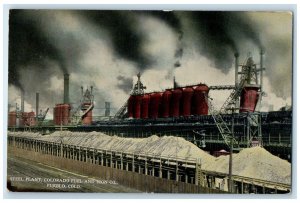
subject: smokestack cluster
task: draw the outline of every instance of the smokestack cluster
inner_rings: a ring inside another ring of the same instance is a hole
[[[64,74],[64,99],[63,103],[66,104],[70,103],[69,102],[69,74]]]
[[[234,53],[239,52],[241,56],[241,62],[246,52],[260,47],[268,47],[268,56],[262,60],[272,68],[272,74],[264,75],[269,80],[263,84],[265,91],[272,91],[277,97],[290,98],[292,58],[292,28],[292,14],[287,12],[275,12],[189,11],[173,11],[169,12],[157,11],[119,11],[89,10],[49,10],[11,9],[9,17],[9,85],[12,89],[16,88],[17,93],[9,92],[9,97],[12,104],[21,98],[19,89],[26,91],[26,103],[34,104],[35,92],[40,92],[44,95],[53,95],[50,99],[40,101],[42,106],[50,106],[54,103],[69,103],[73,96],[68,94],[71,87],[64,82],[64,95],[61,99],[62,92],[57,91],[56,81],[61,80],[64,73],[68,73],[77,78],[72,84],[76,90],[86,81],[99,90],[95,96],[96,101],[110,100],[113,108],[121,106],[124,99],[131,90],[134,71],[144,73],[147,78],[157,74],[157,70],[169,71],[162,84],[148,84],[151,90],[156,90],[171,80],[173,75],[177,75],[179,83],[186,84],[185,80],[191,80],[181,74],[193,70],[204,70],[206,65],[199,67],[195,64],[205,64],[209,67],[215,68],[225,76],[235,65]],[[107,74],[107,66],[114,75],[107,75],[107,80],[100,80],[96,77]],[[197,79],[211,83],[213,79],[205,78],[205,73]],[[102,91],[103,85],[111,87],[111,91]],[[75,26],[66,26],[71,19]],[[270,18],[267,22],[261,21],[262,17]],[[196,80],[196,76],[190,75],[192,81]],[[35,80],[27,80],[34,75]],[[235,82],[241,77],[237,74]],[[105,62],[97,58],[106,58]],[[158,32],[150,32],[153,28]],[[160,36],[168,36],[168,40]],[[157,49],[163,44],[163,49]],[[60,102],[55,100],[60,97]],[[287,71],[281,70],[287,67]]]

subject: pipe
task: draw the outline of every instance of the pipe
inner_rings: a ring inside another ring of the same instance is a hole
[[[39,94],[40,93],[36,92],[36,118],[38,118],[39,110]]]
[[[178,87],[175,76],[173,78],[173,89],[177,88]]]
[[[24,100],[25,94],[24,90],[21,90],[21,112],[24,112]]]
[[[234,54],[235,58],[235,87],[239,86],[238,85],[238,74],[239,60],[239,53],[236,53]]]
[[[69,102],[69,74],[65,73],[67,74],[64,74],[64,104],[68,104]]]
[[[105,115],[106,117],[110,116],[110,102],[105,102]]]

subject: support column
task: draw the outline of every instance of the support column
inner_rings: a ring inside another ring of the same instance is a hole
[[[244,194],[244,184],[242,179],[241,186],[241,194]]]
[[[107,153],[105,151],[105,156],[106,154],[105,159],[105,165],[107,168],[108,164]]]
[[[170,180],[170,172],[171,171],[167,170],[167,179]]]
[[[215,177],[212,176],[211,178],[212,188],[215,189],[216,188],[215,183]]]
[[[81,148],[79,147],[78,151],[78,155],[79,161],[82,161]]]
[[[132,172],[135,172],[135,162],[134,155],[133,153],[132,162]]]
[[[178,162],[176,162],[176,172],[175,170],[176,181],[179,181],[179,175]]]
[[[113,168],[113,162],[112,157],[112,153],[111,151],[110,160],[110,167]]]
[[[162,161],[160,157],[159,168],[159,178],[162,178]]]
[[[61,142],[60,147],[60,156],[63,157],[63,144]]]
[[[92,160],[92,162],[94,165],[96,160],[95,155],[95,150],[93,150],[93,152],[92,157],[93,155]]]
[[[121,152],[121,159],[120,157],[121,163],[120,162],[121,170],[123,170],[123,154]]]
[[[155,176],[155,166],[153,160],[151,163],[152,170],[152,174],[150,175]]]
[[[129,164],[127,159],[126,162],[126,171],[129,171]]]
[[[198,176],[202,176],[201,175],[200,167],[201,168],[199,159],[197,159],[196,162],[195,178],[195,184],[198,185],[199,185],[199,179],[200,179],[202,178]]]
[[[89,160],[88,159],[88,151],[86,147],[85,154],[85,161],[87,164]]]
[[[145,160],[145,175],[148,175],[148,168],[147,157]]]

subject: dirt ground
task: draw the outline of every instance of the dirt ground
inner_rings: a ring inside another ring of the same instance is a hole
[[[140,191],[123,186],[119,184],[113,180],[102,180],[98,178],[90,177],[77,174],[56,168],[40,163],[14,156],[8,154],[7,167],[7,190],[15,192],[88,192],[111,193],[139,193]]]

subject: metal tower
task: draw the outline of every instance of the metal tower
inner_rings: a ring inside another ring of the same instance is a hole
[[[233,148],[236,149],[240,148],[240,145],[236,139],[234,135],[233,129],[229,128],[227,123],[223,120],[222,115],[231,113],[232,114],[238,110],[240,110],[239,102],[243,89],[249,87],[257,87],[259,96],[258,103],[260,103],[263,95],[262,89],[263,73],[264,69],[263,64],[263,56],[264,52],[261,50],[261,61],[260,68],[257,68],[257,66],[254,62],[252,57],[250,53],[243,65],[240,65],[238,61],[239,56],[236,52],[235,57],[235,85],[232,91],[229,96],[224,103],[219,111],[216,110],[210,100],[208,99],[209,110],[217,126],[219,131],[223,138],[229,148],[232,141]],[[247,147],[250,147],[255,139],[261,146],[261,117],[259,112],[252,112],[248,111],[246,114],[247,126]],[[233,86],[214,86],[214,89],[218,90],[227,89],[231,89]],[[260,75],[260,81],[258,80]],[[255,110],[257,110],[257,104]]]
[[[146,89],[146,86],[144,86],[140,79],[141,78],[141,74],[139,72],[137,75],[138,79],[136,84],[134,86],[132,91],[130,95],[140,95],[144,94],[144,90]],[[123,118],[125,114],[126,116],[127,111],[128,99],[124,104],[118,111],[115,115],[114,118]]]
[[[140,79],[141,75],[139,72],[137,75],[138,79],[136,84],[135,84],[133,89],[131,95],[139,95],[144,94],[144,89],[146,89],[146,86],[143,85]]]
[[[76,124],[75,125],[79,124],[82,120],[83,117],[90,111],[94,108],[94,99],[93,90],[93,86],[91,86],[90,89],[86,89],[85,93],[82,86],[81,89],[81,93],[82,95],[79,106],[77,108],[72,116],[72,124]]]

